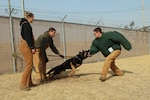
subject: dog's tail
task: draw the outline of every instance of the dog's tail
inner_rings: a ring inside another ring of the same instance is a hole
[[[51,69],[46,73],[49,74],[54,71],[55,71],[56,67],[55,67]]]

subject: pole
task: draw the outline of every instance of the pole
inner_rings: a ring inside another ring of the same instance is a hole
[[[11,39],[11,43],[12,57],[14,70],[14,75],[16,72],[16,61],[14,55],[15,57],[14,53],[15,55],[14,45],[14,41],[13,30],[12,19],[12,15],[13,9],[11,9],[10,0],[8,0],[9,12],[10,26],[10,31]]]
[[[148,36],[148,40],[149,48],[149,55],[150,53],[150,32],[147,32]]]
[[[67,16],[66,14],[62,20],[62,29],[63,39],[63,43],[64,55],[64,61],[66,61],[66,39],[65,32],[64,21]]]
[[[98,25],[101,21],[100,19],[96,24],[95,26],[98,27]]]
[[[24,16],[25,9],[24,4],[24,0],[21,0],[21,4],[22,14],[23,18]]]
[[[98,27],[100,25],[97,25],[101,22],[101,18],[96,24],[95,26]],[[98,63],[100,60],[100,51],[98,54]]]
[[[144,0],[142,0],[142,11],[143,23],[143,27],[146,27],[145,15],[144,8]]]

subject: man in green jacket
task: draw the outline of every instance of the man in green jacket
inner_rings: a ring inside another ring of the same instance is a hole
[[[94,39],[90,48],[90,55],[93,55],[98,52],[101,51],[101,52],[106,58],[104,64],[102,68],[101,77],[99,78],[101,81],[105,81],[106,79],[106,78],[109,68],[111,68],[114,73],[118,76],[123,76],[123,72],[115,65],[115,60],[121,53],[121,44],[126,50],[130,50],[132,48],[130,43],[123,35],[118,32],[115,31],[111,32],[102,32],[101,28],[97,28],[93,30],[94,34],[94,35],[96,38]]]
[[[63,58],[64,58],[64,56],[60,54],[56,47],[55,46],[53,42],[53,39],[51,39],[55,36],[56,30],[54,28],[50,27],[48,31],[47,31],[43,34],[39,36],[35,42],[36,53],[33,55],[33,58],[34,62],[33,60],[35,67],[37,83],[42,82],[40,81],[46,80],[46,64],[48,61],[48,59],[46,54],[46,50],[49,46],[53,52]]]

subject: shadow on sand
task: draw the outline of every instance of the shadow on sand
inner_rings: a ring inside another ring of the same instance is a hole
[[[117,75],[112,71],[107,72],[110,74],[113,74],[105,79],[107,80]],[[122,70],[122,71],[124,74],[125,76],[126,73],[133,74],[133,72],[125,70]]]
[[[68,73],[71,71],[66,71],[62,73],[58,75],[57,75],[53,78],[48,79],[44,82],[39,84],[39,85],[43,85],[54,81],[57,80],[66,79],[70,77],[67,76],[67,72]],[[76,74],[69,78],[79,78],[83,76],[94,75],[99,75],[100,77],[100,73],[87,73],[83,74]],[[106,80],[110,79],[115,76],[116,76],[113,71],[109,71],[108,73],[112,75],[108,77],[107,76]],[[125,70],[121,70],[125,73],[123,74],[130,73],[128,74],[133,74],[133,72]]]

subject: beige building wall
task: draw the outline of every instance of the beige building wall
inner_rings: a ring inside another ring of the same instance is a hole
[[[66,52],[67,56],[74,56],[80,51],[89,49],[93,39],[94,39],[93,30],[96,26],[71,23],[64,23],[65,28],[66,42]],[[111,31],[117,31],[123,34],[131,43],[133,48],[131,51],[127,51],[123,49],[122,52],[121,56],[118,58],[123,58],[128,57],[149,54],[149,33],[145,32],[133,31],[120,29],[108,27],[101,27],[104,32]],[[0,16],[0,53],[1,51],[0,58],[0,73],[12,73],[14,69],[13,66],[12,61],[11,44],[10,35],[9,18]],[[54,27],[57,31],[57,33],[54,39],[54,43],[58,49],[62,54],[64,53],[63,48],[63,40],[62,27],[62,23],[60,22],[51,21],[35,20],[32,24],[33,32],[35,39],[49,29],[49,27]],[[17,72],[21,72],[22,71],[24,66],[24,62],[22,57],[18,49],[20,40],[20,25],[19,27],[20,18],[13,18],[13,31],[15,48],[15,52],[17,56],[16,59],[16,65]],[[64,60],[55,55],[50,49],[47,49],[47,54],[50,61],[48,63],[46,68],[50,68],[58,65],[62,63]],[[101,61],[105,59],[101,53],[98,53],[92,57],[85,60],[84,63],[90,62]]]

